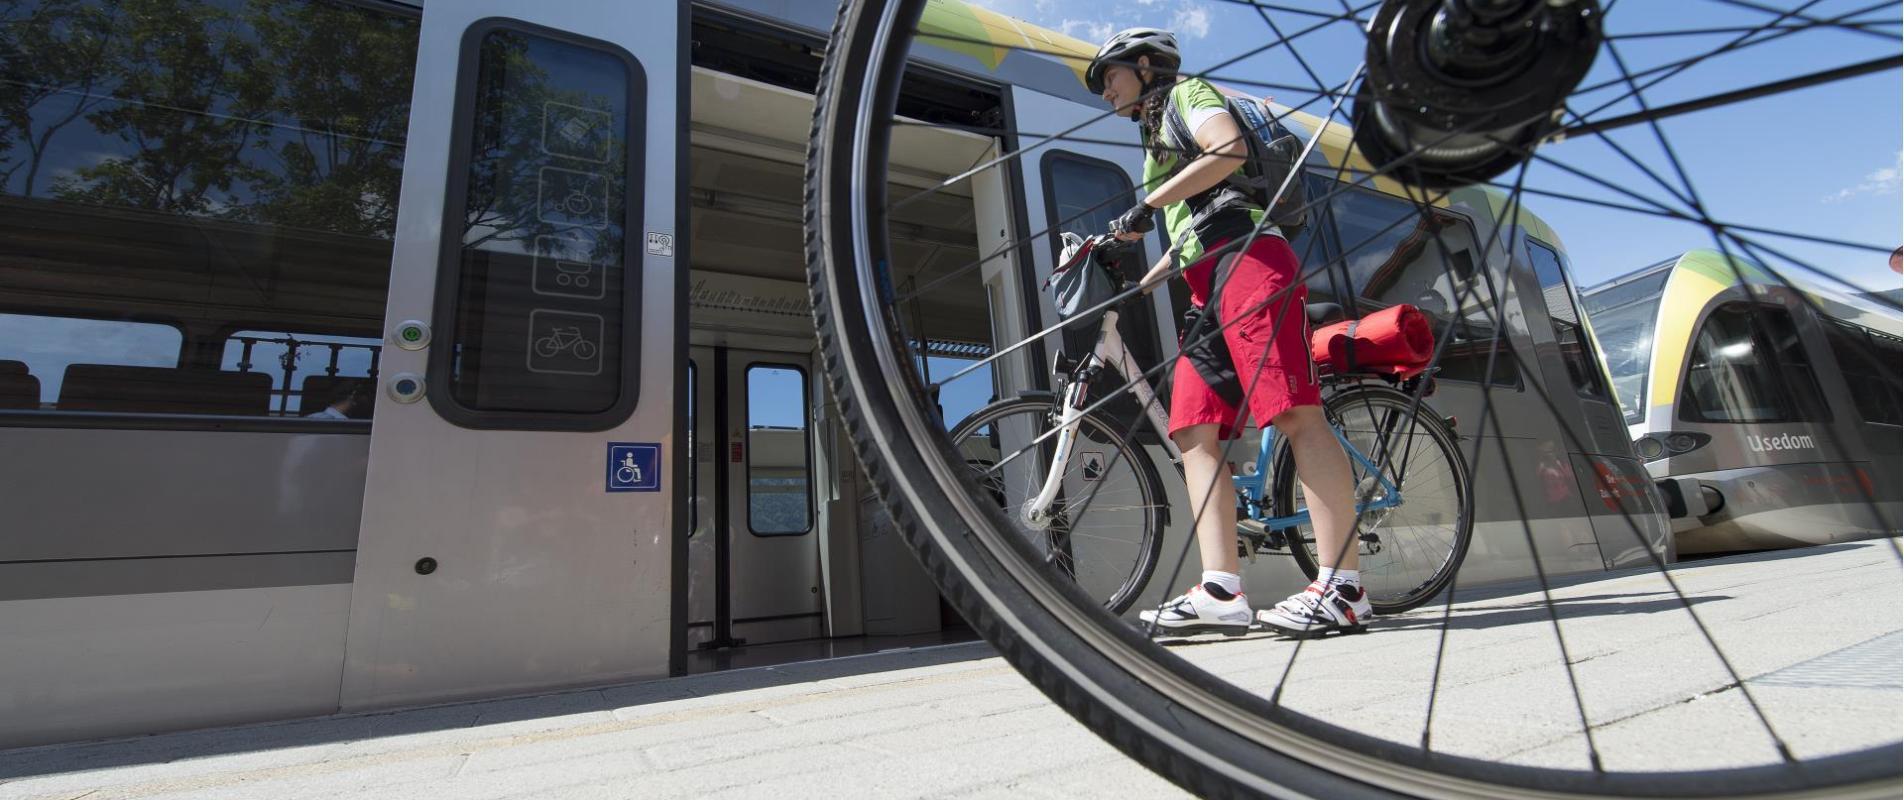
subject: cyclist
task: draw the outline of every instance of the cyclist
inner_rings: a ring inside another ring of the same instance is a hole
[[[1360,586],[1355,548],[1347,545],[1354,523],[1353,487],[1348,459],[1323,414],[1316,372],[1310,360],[1299,261],[1277,227],[1265,226],[1246,252],[1206,257],[1231,241],[1247,238],[1264,220],[1261,206],[1228,186],[1227,178],[1242,166],[1248,148],[1218,89],[1205,80],[1176,74],[1182,58],[1174,35],[1156,28],[1132,28],[1113,35],[1103,44],[1085,72],[1088,87],[1139,124],[1146,153],[1144,179],[1149,195],[1110,224],[1118,239],[1135,241],[1154,228],[1157,210],[1177,255],[1167,256],[1142,279],[1150,287],[1167,279],[1176,262],[1190,264],[1182,273],[1198,312],[1209,316],[1198,336],[1223,329],[1202,348],[1188,348],[1175,365],[1170,407],[1171,436],[1181,450],[1203,570],[1199,584],[1139,618],[1171,633],[1213,631],[1234,634],[1248,631],[1253,620],[1293,637],[1360,631],[1371,608]],[[1253,419],[1274,426],[1290,442],[1316,534],[1320,573],[1312,585],[1254,616],[1242,588],[1236,541],[1236,509],[1220,442],[1235,436],[1244,400]],[[1167,145],[1163,127],[1167,105],[1180,115],[1201,154],[1178,153]]]

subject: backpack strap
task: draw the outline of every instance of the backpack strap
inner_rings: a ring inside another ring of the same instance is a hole
[[[1165,144],[1176,156],[1176,163],[1170,173],[1172,176],[1181,171],[1200,150],[1196,142],[1194,135],[1178,110],[1174,95],[1176,91],[1174,87],[1166,93],[1165,104],[1162,113],[1163,120],[1161,133]]]

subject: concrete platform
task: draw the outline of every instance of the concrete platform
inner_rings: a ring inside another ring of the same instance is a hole
[[[0,799],[220,798],[356,798],[977,797],[1169,797],[1183,794],[1128,760],[1056,709],[979,642],[717,673],[592,691],[0,752]],[[1553,613],[1537,586],[1458,590],[1443,643],[1441,606],[1378,621],[1372,634],[1298,643],[1267,636],[1173,643],[1175,651],[1220,676],[1266,694],[1288,673],[1285,705],[1368,733],[1411,743],[1419,741],[1434,685],[1433,746],[1438,750],[1529,764],[1585,768],[1588,735],[1611,769],[1650,770],[1765,763],[1776,758],[1769,727],[1800,758],[1899,741],[1904,608],[1895,540],[1691,562],[1671,570],[1706,634],[1660,574],[1639,573],[1570,581],[1552,591]],[[1581,699],[1561,662],[1553,617],[1557,616]],[[1709,634],[1745,683],[1742,692],[1706,641]],[[1438,682],[1433,673],[1437,648],[1445,653]]]

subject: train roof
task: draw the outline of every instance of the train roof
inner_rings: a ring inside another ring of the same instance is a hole
[[[912,55],[916,60],[1004,84],[1033,90],[1087,106],[1101,105],[1101,98],[1087,89],[1083,73],[1097,50],[1097,44],[962,0],[928,0],[920,21]],[[1272,109],[1306,136],[1321,129],[1321,140],[1309,161],[1311,168],[1342,169],[1344,180],[1359,180],[1374,170],[1354,146],[1347,126],[1338,121],[1325,126],[1323,117],[1272,102]],[[835,10],[830,4],[779,0],[700,0],[702,5],[737,10],[783,24],[794,24],[822,37],[832,27]],[[1455,190],[1433,204],[1441,208],[1463,203],[1501,219],[1508,213],[1505,193],[1493,187],[1468,187]],[[1556,248],[1564,248],[1557,233],[1522,203],[1515,206],[1515,224]],[[1401,182],[1379,176],[1369,182],[1375,189],[1392,196],[1411,197]],[[1255,97],[1250,93],[1219,85],[1226,94]],[[1027,132],[1030,136],[1054,134],[1058,131]]]
[[[1619,276],[1582,290],[1582,295],[1592,295],[1668,271],[1691,274],[1704,279],[1708,301],[1725,288],[1736,285],[1742,276],[1748,285],[1767,288],[1791,288],[1808,297],[1831,317],[1894,336],[1904,335],[1904,323],[1898,308],[1879,301],[1866,293],[1856,293],[1825,285],[1815,279],[1769,269],[1755,260],[1741,256],[1729,255],[1710,249],[1696,249]]]

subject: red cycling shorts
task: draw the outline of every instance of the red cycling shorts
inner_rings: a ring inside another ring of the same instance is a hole
[[[1204,258],[1185,271],[1193,302],[1207,314],[1213,276],[1224,276],[1217,292],[1217,319],[1205,321],[1195,335],[1206,336],[1221,324],[1221,341],[1208,341],[1209,348],[1221,347],[1226,353],[1212,353],[1218,362],[1227,353],[1234,370],[1235,386],[1221,387],[1228,376],[1207,374],[1209,358],[1200,358],[1203,370],[1187,356],[1180,356],[1174,366],[1170,411],[1170,434],[1198,424],[1218,424],[1222,439],[1235,437],[1240,405],[1246,405],[1253,420],[1264,427],[1287,409],[1321,403],[1317,374],[1311,358],[1305,308],[1307,288],[1300,283],[1300,263],[1287,242],[1279,236],[1261,235],[1244,252]],[[1242,398],[1241,404],[1225,398]]]

